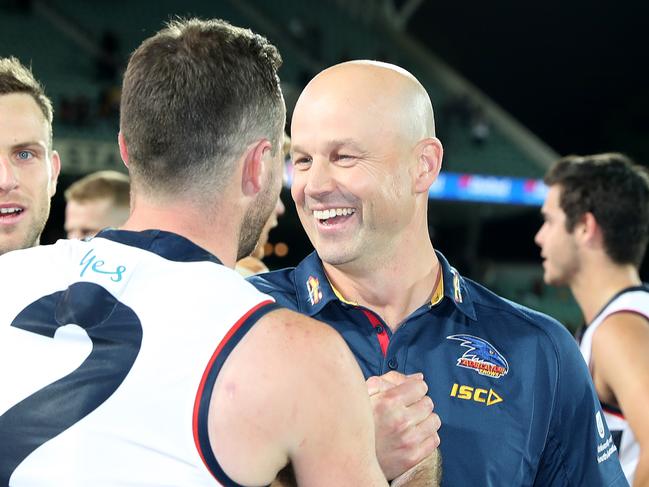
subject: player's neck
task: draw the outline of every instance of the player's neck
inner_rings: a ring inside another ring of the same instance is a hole
[[[613,263],[610,259],[604,258],[583,266],[579,273],[575,276],[570,285],[571,290],[582,311],[586,324],[590,323],[607,303],[613,297],[623,289],[642,284],[637,268],[631,264],[620,265]]]
[[[429,239],[425,239],[418,249],[404,246],[399,251],[399,255],[385,257],[381,263],[369,263],[364,266],[334,266],[324,263],[324,268],[331,283],[346,300],[357,303],[374,311],[383,319],[394,333],[407,316],[431,299],[439,273],[440,265]],[[404,253],[403,248],[409,250]]]
[[[238,229],[233,225],[234,219],[228,217],[226,212],[206,211],[195,207],[182,201],[176,201],[171,205],[153,204],[143,199],[139,199],[134,205],[130,217],[121,228],[125,230],[138,231],[150,229],[156,229],[171,232],[182,236],[216,256],[225,266],[234,267],[236,259],[238,240]],[[224,235],[232,235],[232,238],[223,238]],[[220,214],[223,218],[213,217]]]

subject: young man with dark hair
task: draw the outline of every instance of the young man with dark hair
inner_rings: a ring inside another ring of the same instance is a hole
[[[66,189],[64,193],[66,201],[65,220],[64,228],[69,239],[80,239],[92,237],[105,228],[118,228],[128,219],[130,198],[129,193],[130,185],[128,175],[115,171],[106,170],[90,174],[76,181]]]
[[[52,149],[52,122],[53,112],[51,102],[29,69],[25,67],[15,58],[0,58],[0,255],[12,250],[28,248],[37,245],[50,212],[50,201],[55,192],[60,166],[59,154]]]
[[[561,159],[550,169],[545,178],[549,191],[542,209],[544,223],[534,239],[541,249],[545,283],[560,286],[569,286],[582,311],[587,326],[578,333],[582,353],[588,365],[627,479],[634,486],[649,486],[649,416],[646,411],[649,401],[649,288],[640,281],[639,270],[649,238],[649,175],[646,169],[635,164],[623,154],[609,153],[582,157],[572,156]]]
[[[329,327],[278,307],[269,296],[259,293],[232,269],[238,257],[250,254],[281,190],[282,158],[281,147],[285,110],[277,73],[281,60],[276,48],[259,35],[218,20],[178,20],[144,42],[132,55],[124,77],[119,144],[122,157],[129,169],[132,190],[131,215],[121,230],[105,230],[89,241],[63,240],[54,245],[10,253],[0,258],[0,287],[0,385],[0,485],[151,486],[268,485],[289,461],[301,486],[387,486],[374,453],[374,436],[370,404],[360,371],[341,337]]]

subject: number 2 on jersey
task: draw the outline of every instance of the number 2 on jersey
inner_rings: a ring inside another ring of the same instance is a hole
[[[140,350],[142,335],[142,327],[139,319],[133,310],[120,302],[101,286],[92,283],[85,282],[72,284],[69,288],[38,299],[18,314],[11,326],[44,336],[52,338],[59,327],[74,323],[85,330],[92,341],[92,351],[83,363],[71,373],[37,391],[9,409],[0,418],[0,486],[8,485],[12,473],[25,458],[40,446],[61,433],[92,412],[111,396],[121,384],[130,370]],[[47,369],[47,362],[37,365]]]

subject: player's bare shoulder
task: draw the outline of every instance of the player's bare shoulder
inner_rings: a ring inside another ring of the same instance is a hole
[[[314,479],[328,461],[337,464],[327,474],[336,485],[355,485],[353,471],[365,476],[369,485],[383,485],[383,478],[374,456],[373,431],[369,401],[360,369],[341,336],[327,325],[287,310],[277,309],[261,317],[231,352],[220,371],[211,396],[209,426],[210,442],[217,460],[232,479],[243,485],[269,484],[290,460],[306,485],[319,485],[316,481],[327,482],[325,476]],[[348,465],[342,459],[352,458],[354,453],[340,451],[340,445],[347,445],[355,451],[361,467]],[[250,457],[258,459],[251,466]],[[347,484],[340,479],[350,479]]]
[[[236,369],[231,365],[224,367],[224,377],[239,379],[243,373],[253,374],[257,378],[255,392],[256,396],[267,395],[266,401],[287,401],[281,406],[286,406],[297,397],[301,403],[309,402],[307,396],[309,389],[319,382],[330,380],[333,373],[336,377],[335,388],[344,387],[345,379],[336,374],[343,373],[354,381],[363,381],[362,375],[351,352],[340,335],[328,325],[292,311],[284,309],[277,309],[263,316],[248,333],[233,352],[230,360],[236,365]],[[301,388],[301,394],[293,393],[297,387]],[[281,418],[293,422],[296,418]],[[285,394],[277,393],[285,388]]]
[[[329,362],[333,358],[327,353],[337,351],[347,358],[353,358],[341,336],[330,326],[301,314],[285,309],[278,309],[264,317],[257,332],[264,335],[271,334],[286,346],[291,348],[292,353],[298,354],[316,352],[319,357],[310,357],[314,360],[321,360]]]
[[[231,478],[241,484],[269,484],[288,461],[292,440],[290,432],[296,431],[295,425],[300,422],[304,410],[299,403],[308,403],[309,396],[301,391],[312,378],[312,372],[318,368],[314,366],[321,358],[326,357],[332,348],[329,344],[336,341],[335,333],[325,325],[287,310],[277,309],[261,317],[230,353],[220,371],[211,395],[209,427],[211,445],[217,459]],[[252,470],[249,461],[251,456],[263,460]]]
[[[607,316],[595,332],[593,336],[593,354],[598,358],[606,358],[606,356],[612,354],[617,357],[619,355],[624,356],[638,349],[642,350],[645,347],[638,347],[638,344],[644,343],[649,345],[649,322],[646,317],[634,312],[628,311],[620,311]]]

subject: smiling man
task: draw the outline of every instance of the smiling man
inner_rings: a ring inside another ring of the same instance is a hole
[[[357,60],[334,66],[318,74],[306,87],[296,105],[292,120],[294,178],[291,192],[302,224],[316,250],[296,267],[250,278],[252,283],[284,305],[332,325],[343,335],[363,370],[374,409],[377,456],[389,480],[436,450],[439,421],[431,412],[433,400],[441,421],[442,485],[519,486],[627,485],[587,371],[575,342],[565,328],[551,318],[502,299],[471,280],[463,278],[433,246],[428,233],[428,193],[440,170],[443,149],[435,134],[432,106],[424,87],[409,73],[395,65]],[[417,474],[434,473],[426,465]]]
[[[13,250],[32,247],[38,244],[50,211],[50,201],[55,192],[60,166],[59,156],[52,148],[52,121],[53,113],[51,101],[46,97],[42,88],[30,71],[14,58],[0,58],[0,255]]]

